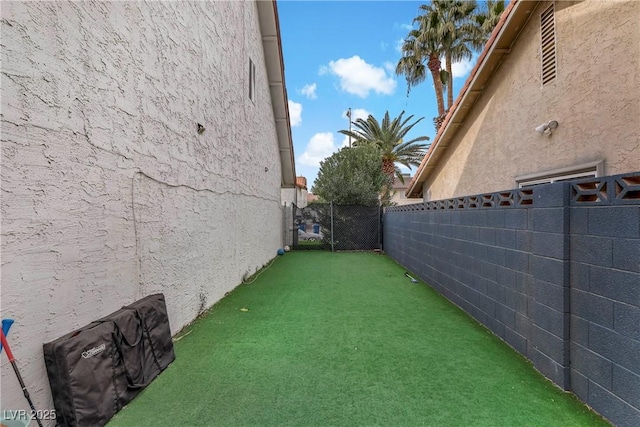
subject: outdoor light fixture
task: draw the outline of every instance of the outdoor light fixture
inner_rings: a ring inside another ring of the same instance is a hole
[[[546,136],[551,136],[553,130],[557,128],[558,126],[558,121],[552,120],[548,122],[540,125],[535,128],[535,131]]]

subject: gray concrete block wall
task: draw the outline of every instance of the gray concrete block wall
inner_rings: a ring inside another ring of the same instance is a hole
[[[534,363],[536,368],[560,387],[571,391],[617,426],[635,426],[640,424],[640,172],[622,175],[539,186],[527,191],[515,190],[500,193],[501,201],[508,192],[515,200],[505,206],[493,202],[484,207],[477,201],[498,200],[497,193],[388,209],[384,219],[384,251],[456,304]]]
[[[531,230],[531,273],[534,281],[531,317],[533,322],[531,338],[532,352],[531,358],[538,370],[566,391],[570,388],[569,353],[569,328],[565,321],[570,309],[570,296],[568,278],[570,274],[569,263],[569,183],[559,183],[557,184],[540,185],[533,188],[533,204],[529,213],[532,218],[533,226]]]
[[[640,426],[640,207],[616,203],[616,198],[610,198],[607,206],[573,203],[570,209],[572,222],[570,229],[571,271],[570,281],[571,291],[571,362],[570,371],[573,391],[584,401],[618,426]]]
[[[530,237],[523,234],[530,234],[529,209],[513,207],[466,210],[429,210],[388,212],[385,216],[384,236],[385,252],[425,280],[433,287],[466,311],[516,349],[526,355],[532,322],[529,300],[533,291],[530,270]],[[410,230],[411,238],[402,237]]]

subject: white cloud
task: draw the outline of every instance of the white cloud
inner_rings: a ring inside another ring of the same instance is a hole
[[[366,98],[371,91],[381,94],[390,95],[394,93],[397,83],[392,77],[388,76],[384,68],[380,68],[367,63],[357,55],[350,58],[342,58],[329,63],[328,68],[324,67],[324,72],[328,71],[339,77],[341,89],[348,93],[356,95],[362,98]],[[321,68],[321,73],[323,72],[323,68]]]
[[[395,48],[396,52],[401,53],[402,53],[402,47],[404,43],[405,39],[403,38],[401,38],[397,40],[395,44]]]
[[[384,64],[385,69],[392,75],[395,73],[395,69],[396,67],[392,62],[388,61],[387,60]]]
[[[320,132],[322,133],[317,133],[310,139],[304,152],[298,157],[297,162],[303,165],[317,167],[319,167],[321,161],[330,156],[341,147],[336,145],[334,138],[334,134],[330,132]]]
[[[301,116],[303,108],[301,104],[290,100],[288,100],[289,113],[291,126],[294,127],[301,125],[302,120]]]
[[[344,135],[342,142],[340,146],[340,148],[347,147],[349,146],[349,137],[346,135]]]
[[[409,31],[413,30],[414,28],[415,27],[411,24],[400,24],[399,27],[404,30]]]
[[[317,85],[316,83],[311,83],[313,84],[308,84],[304,86],[301,90],[301,93],[307,97],[309,99],[316,99],[317,97],[316,93]]]
[[[358,108],[354,108],[356,109],[352,109],[351,117],[351,121],[354,122],[359,118],[366,120],[371,113],[364,109]],[[344,110],[342,117],[345,118],[348,116],[346,115],[348,110]]]
[[[466,78],[469,74],[473,68],[475,64],[475,57],[470,60],[465,60],[458,62],[454,62],[452,65],[452,73],[454,78]],[[442,57],[442,68],[446,70],[446,59]]]

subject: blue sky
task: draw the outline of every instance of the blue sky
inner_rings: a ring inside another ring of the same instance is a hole
[[[408,98],[405,77],[395,75],[395,66],[400,56],[399,45],[406,36],[418,11],[418,7],[426,1],[297,1],[279,0],[278,7],[288,95],[297,174],[307,177],[310,190],[317,175],[320,160],[331,155],[347,142],[346,137],[337,131],[348,128],[349,122],[345,114],[349,107],[353,110],[353,120],[372,114],[380,121],[388,109],[393,118],[405,109],[405,116],[425,117],[408,136],[412,137],[427,135],[433,140],[435,133],[432,120],[437,111],[433,87],[429,80],[412,89]],[[461,89],[474,63],[470,61],[454,64],[454,96]]]

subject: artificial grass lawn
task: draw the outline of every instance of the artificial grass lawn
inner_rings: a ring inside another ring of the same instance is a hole
[[[176,361],[110,422],[109,426],[278,426],[285,425],[326,426],[330,425],[543,426],[608,425],[569,393],[564,393],[538,374],[525,359],[423,283],[412,284],[400,266],[385,256],[367,253],[291,252],[279,258],[251,284],[241,285],[181,334],[184,338],[175,343]]]

